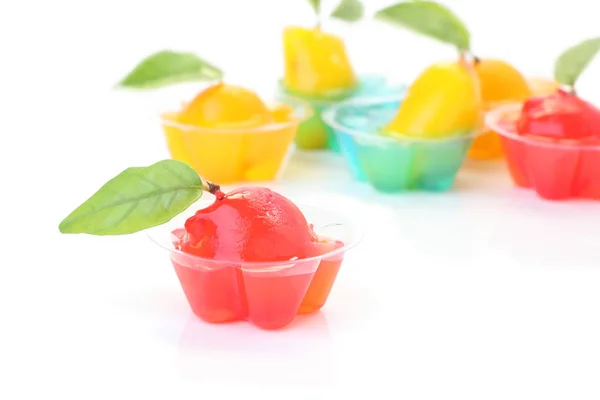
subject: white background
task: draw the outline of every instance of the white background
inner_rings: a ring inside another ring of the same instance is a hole
[[[130,165],[147,165],[168,156],[156,118],[158,112],[196,93],[195,85],[148,93],[117,92],[112,86],[145,55],[164,48],[194,51],[225,69],[228,81],[255,89],[268,98],[281,71],[281,30],[285,24],[311,24],[311,11],[303,0],[223,0],[117,1],[21,0],[0,2],[0,67],[2,259],[0,273],[0,398],[127,399],[150,397],[176,399],[221,399],[259,395],[263,398],[332,399],[351,394],[386,399],[596,399],[600,397],[600,251],[600,204],[587,202],[549,203],[512,186],[503,164],[467,163],[459,175],[455,189],[447,194],[381,195],[352,180],[339,158],[295,155],[281,181],[271,186],[293,199],[348,213],[365,226],[365,240],[349,255],[326,307],[316,316],[301,319],[283,332],[263,332],[245,323],[222,326],[201,324],[192,317],[166,256],[142,234],[115,238],[59,235],[57,226],[61,219],[111,177]],[[593,0],[448,1],[469,25],[476,54],[507,59],[528,75],[550,75],[555,56],[568,46],[599,33]],[[350,28],[338,22],[324,25],[344,35],[358,71],[384,73],[408,81],[429,63],[455,56],[450,48],[377,23],[365,22]],[[600,59],[581,78],[579,93],[600,104]],[[389,2],[368,1],[369,13]]]

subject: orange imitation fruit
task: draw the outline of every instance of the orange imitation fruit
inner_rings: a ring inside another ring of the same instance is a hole
[[[495,59],[481,59],[476,64],[476,71],[478,75],[484,111],[487,111],[504,102],[523,101],[530,97],[532,93],[528,82],[524,77],[516,68],[504,61]],[[476,159],[488,159],[500,157],[502,154],[502,150],[500,140],[497,134],[492,131],[486,131],[476,138],[469,152],[470,157]]]
[[[295,137],[299,122],[295,117],[293,108],[283,104],[270,109],[257,94],[245,88],[220,82],[205,89],[184,105],[182,111],[163,115],[165,133],[168,147],[173,158],[188,163],[205,179],[225,184],[247,181],[267,181],[275,179],[289,148]]]
[[[254,127],[272,123],[273,119],[271,112],[259,97],[254,92],[241,87],[219,83],[199,93],[183,110],[180,115],[180,121],[185,124],[206,127],[224,128],[235,127]]]

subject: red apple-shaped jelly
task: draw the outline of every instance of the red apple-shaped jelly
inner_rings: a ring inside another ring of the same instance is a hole
[[[266,188],[254,187],[242,187],[222,196],[218,196],[214,203],[207,207],[198,211],[185,222],[185,232],[180,243],[181,249],[187,253],[216,260],[257,262],[283,261],[316,256],[320,247],[318,239],[299,208],[288,199]]]
[[[572,93],[560,89],[549,95],[531,98],[524,103],[519,120],[517,122],[517,130],[519,134],[540,136],[555,139],[567,139],[578,140],[600,138],[600,110],[591,104]]]

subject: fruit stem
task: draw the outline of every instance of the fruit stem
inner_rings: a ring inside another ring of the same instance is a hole
[[[218,200],[222,200],[223,199],[225,195],[220,189],[220,185],[207,181],[206,180],[206,185],[203,185],[202,189],[214,195]]]
[[[558,90],[570,96],[575,96],[576,94],[576,89],[575,91],[574,85],[559,85],[559,86]]]
[[[481,59],[469,51],[467,50],[459,50],[459,57],[463,60],[468,61],[472,61],[474,65],[476,65],[480,63]]]

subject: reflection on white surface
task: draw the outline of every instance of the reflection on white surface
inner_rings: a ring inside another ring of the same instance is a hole
[[[489,239],[502,255],[529,267],[554,267],[562,269],[583,268],[595,268],[599,267],[598,244],[598,237],[599,228],[594,221],[600,213],[600,205],[594,202],[585,200],[572,200],[567,202],[525,201],[512,205],[513,212],[519,213],[519,217],[507,216],[503,218],[498,218],[494,226]],[[523,199],[538,200],[532,191],[525,189],[521,189],[519,194]]]
[[[336,363],[331,336],[325,315],[321,311],[314,314],[298,316],[287,328],[277,331],[264,331],[246,322],[222,324],[207,324],[191,314],[178,341],[176,360],[177,370],[182,377],[193,381],[222,382],[230,385],[238,383],[262,385],[330,385],[335,379]]]

